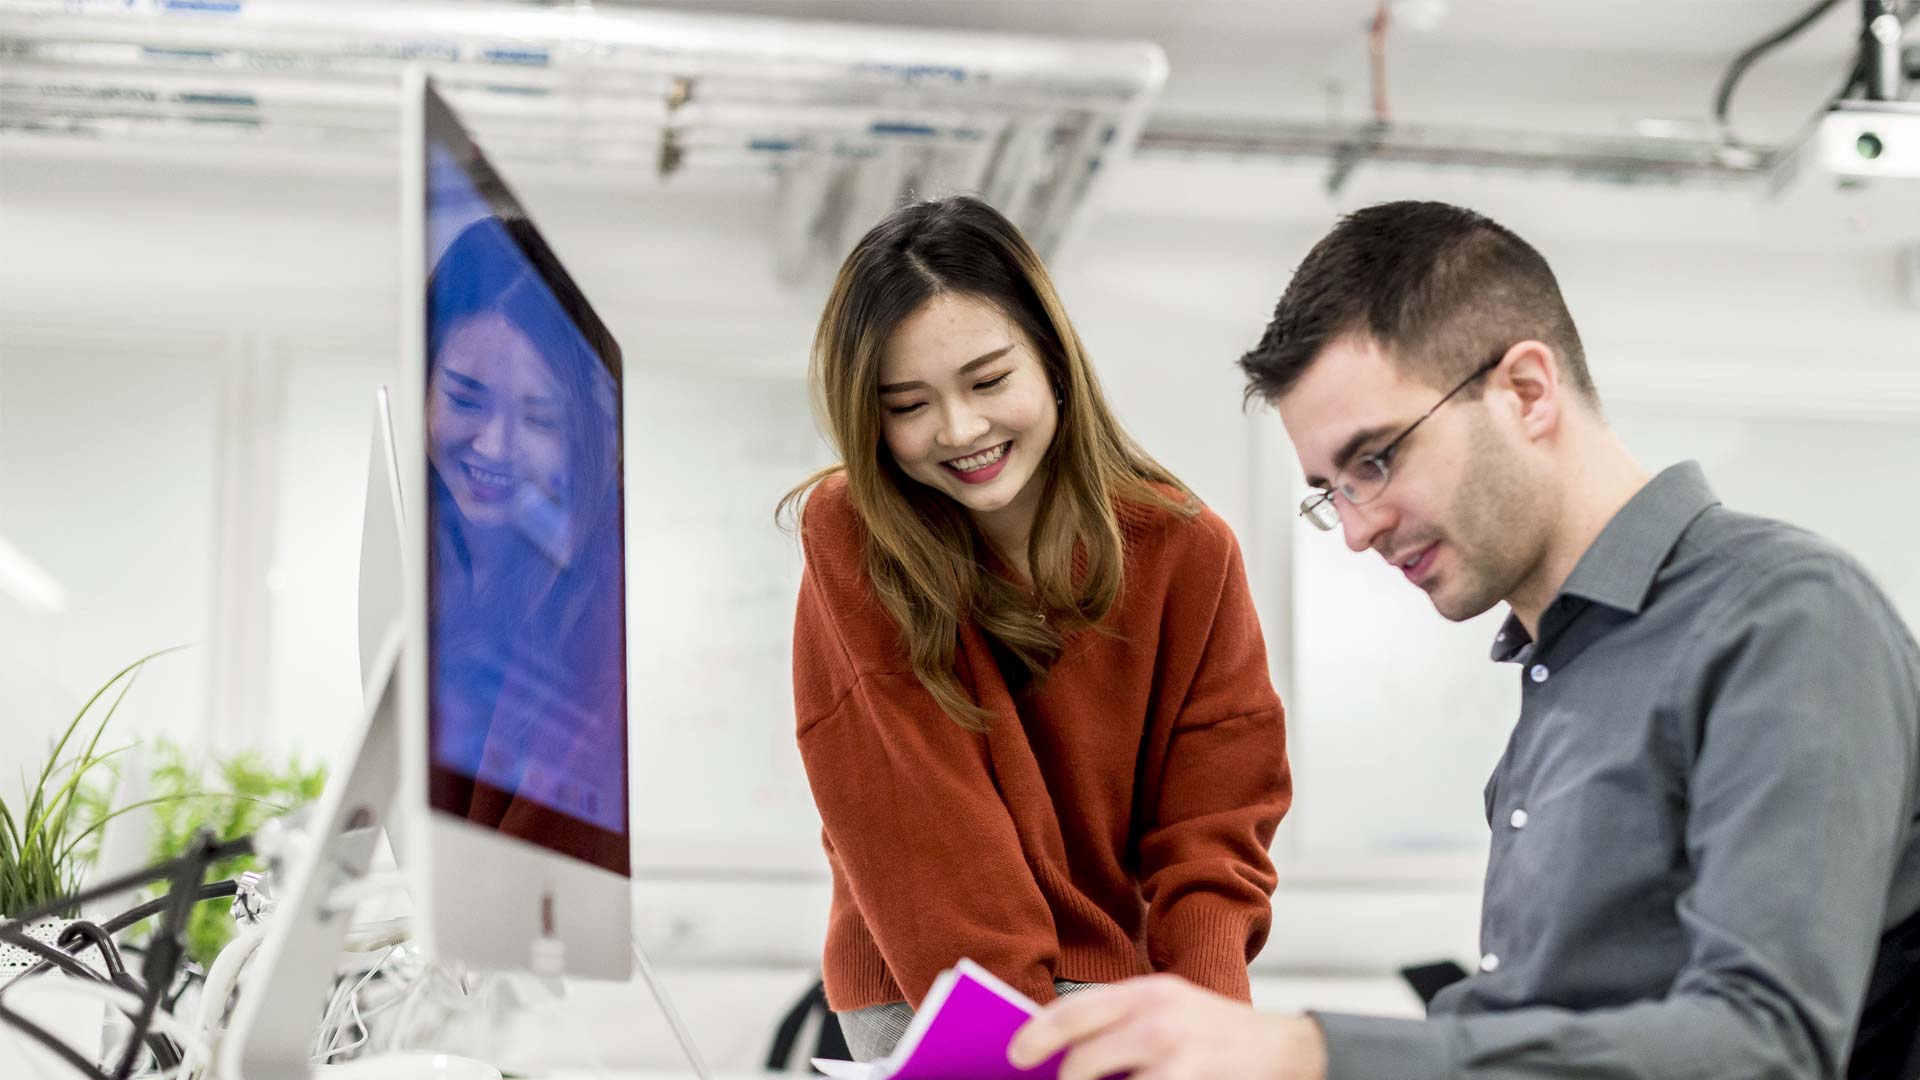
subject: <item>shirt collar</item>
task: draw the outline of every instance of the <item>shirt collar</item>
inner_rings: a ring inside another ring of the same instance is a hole
[[[1668,467],[1650,481],[1619,510],[1584,553],[1559,591],[1560,595],[1578,597],[1635,615],[1641,612],[1658,572],[1687,528],[1705,510],[1720,503],[1697,462],[1688,461]],[[1491,654],[1495,661],[1507,661],[1532,641],[1518,618],[1510,614],[1496,639]]]

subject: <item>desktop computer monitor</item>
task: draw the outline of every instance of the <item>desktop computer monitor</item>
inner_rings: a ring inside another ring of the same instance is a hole
[[[368,872],[378,827],[390,836],[411,899],[412,935],[434,959],[476,969],[625,980],[637,959],[697,1073],[699,1057],[631,936],[623,502],[622,372],[619,348],[506,185],[426,78],[414,69],[402,84],[402,348],[396,392],[377,398],[361,557],[361,659],[366,708],[310,817],[306,837],[274,855],[279,898],[221,1047],[221,1074],[255,1080],[306,1080],[313,1034],[348,930],[337,897]],[[416,1062],[374,1062],[366,1076],[407,1075]]]
[[[483,969],[562,965],[568,974],[617,979],[631,972],[621,358],[619,348],[516,198],[428,80],[421,78],[406,89],[402,231],[421,246],[403,257],[403,309],[411,313],[401,363],[400,488],[419,495],[403,519],[407,561],[420,569],[406,590],[400,710],[403,745],[399,842],[425,933],[437,955]]]

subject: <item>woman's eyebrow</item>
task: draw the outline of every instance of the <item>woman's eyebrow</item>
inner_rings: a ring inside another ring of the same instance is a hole
[[[959,374],[966,375],[985,365],[1003,357],[1014,348],[1013,342],[1005,346],[970,361],[959,369]],[[925,382],[915,380],[890,384],[883,384],[879,389],[881,394],[889,394],[927,388]]]
[[[442,372],[464,389],[476,391],[485,391],[490,388],[484,382],[459,372],[450,367],[442,366]]]

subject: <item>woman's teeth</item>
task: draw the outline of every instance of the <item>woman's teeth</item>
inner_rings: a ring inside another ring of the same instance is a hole
[[[481,484],[500,487],[508,487],[512,485],[514,479],[509,475],[480,469],[464,462],[463,466],[470,478]]]
[[[999,460],[1010,446],[1010,441],[976,455],[947,462],[949,466],[961,471],[974,471],[990,465]]]

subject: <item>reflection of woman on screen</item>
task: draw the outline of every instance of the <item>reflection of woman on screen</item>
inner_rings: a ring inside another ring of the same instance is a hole
[[[447,248],[429,280],[427,438],[434,517],[432,545],[435,761],[490,788],[592,821],[624,821],[619,775],[602,776],[624,748],[620,603],[618,416],[612,378],[525,256],[510,233],[526,224],[489,217],[465,229]],[[499,824],[508,800],[475,794],[471,814]]]

